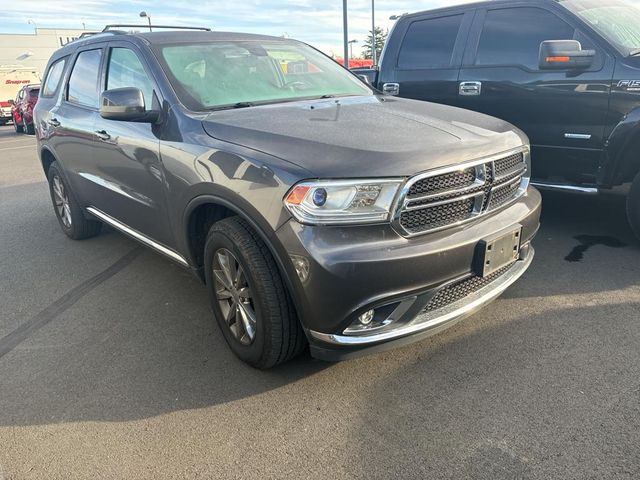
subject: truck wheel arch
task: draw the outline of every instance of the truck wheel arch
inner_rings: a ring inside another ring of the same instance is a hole
[[[640,170],[640,106],[627,114],[623,119],[612,131],[607,140],[605,146],[605,157],[599,177],[599,183],[608,186],[615,186],[631,182]]]
[[[183,224],[183,242],[187,249],[187,258],[189,262],[195,269],[197,276],[204,282],[204,276],[202,252],[204,251],[204,242],[201,246],[202,250],[200,254],[200,239],[205,239],[209,229],[215,222],[231,216],[239,216],[245,220],[264,242],[272,255],[283,278],[297,311],[300,312],[301,302],[290,276],[295,275],[295,271],[290,261],[287,262],[288,256],[286,251],[277,248],[275,238],[267,233],[267,226],[262,226],[249,214],[235,203],[221,196],[213,194],[204,194],[196,197],[190,201],[184,211]],[[203,225],[197,226],[202,215],[208,216]]]

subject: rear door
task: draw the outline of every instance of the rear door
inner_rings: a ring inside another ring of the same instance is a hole
[[[54,150],[56,157],[62,164],[75,193],[81,203],[92,195],[92,185],[80,175],[90,169],[95,162],[94,154],[95,142],[94,126],[98,110],[98,82],[104,50],[103,45],[92,45],[79,50],[75,56],[69,60],[73,63],[70,72],[66,77],[63,91],[57,104],[47,113],[46,118],[41,119],[45,124],[45,135],[49,137],[49,144]]]
[[[159,154],[160,137],[158,126],[148,123],[108,120],[98,115],[95,122],[96,140],[96,160],[91,170],[85,173],[85,177],[95,184],[94,206],[133,229],[168,247],[173,247],[174,240],[169,227],[165,197],[165,182],[164,171]],[[104,74],[101,84],[101,90],[131,87],[142,89],[147,110],[160,110],[160,94],[149,68],[136,46],[128,42],[121,41],[110,43],[105,60]]]
[[[537,4],[489,8],[478,11],[460,72],[459,105],[507,120],[526,132],[533,147],[533,177],[539,180],[594,183],[604,143],[604,125],[608,107],[611,80],[613,75],[614,59],[582,32],[575,20],[566,12]],[[574,39],[581,41],[583,49],[595,49],[597,53],[593,66],[585,70],[547,71],[538,68],[540,44],[544,41]]]
[[[453,11],[448,13],[430,14],[405,17],[395,29],[392,36],[398,39],[385,53],[380,75],[379,85],[382,90],[389,92],[396,88],[402,97],[453,105],[457,100],[457,85],[458,75],[468,31],[473,19],[473,12]]]

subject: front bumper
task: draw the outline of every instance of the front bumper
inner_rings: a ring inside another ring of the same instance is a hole
[[[293,295],[314,356],[322,359],[337,360],[414,341],[437,332],[475,311],[498,296],[524,273],[533,259],[534,252],[530,244],[538,229],[541,206],[540,193],[532,187],[514,203],[473,223],[434,233],[411,238],[401,237],[388,225],[349,227],[308,227],[291,220],[277,231],[278,237],[289,254],[306,258],[309,262],[309,275],[304,284],[295,276]],[[479,241],[518,224],[522,225],[520,260],[490,282],[435,310],[429,302],[444,288],[472,278]],[[371,309],[384,309],[392,305],[402,307],[392,311],[393,322],[374,331],[355,334],[344,331],[362,314]]]

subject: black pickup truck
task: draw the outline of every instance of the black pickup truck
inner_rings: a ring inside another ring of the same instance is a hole
[[[529,137],[532,145],[533,179],[536,186],[587,193],[620,192],[626,195],[629,222],[640,239],[640,7],[622,0],[497,0],[404,15],[397,21],[389,36],[378,68],[355,73],[366,74],[371,84],[387,94],[451,105],[486,113],[503,119],[521,128]]]

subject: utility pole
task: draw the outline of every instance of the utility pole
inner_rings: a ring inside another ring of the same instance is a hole
[[[349,69],[349,54],[348,31],[348,25],[347,4],[347,0],[343,0],[343,33],[344,37],[343,42],[343,47],[344,64],[345,68]]]
[[[375,14],[375,0],[372,0],[372,55],[373,65],[374,67],[377,63],[377,58],[376,37]]]

